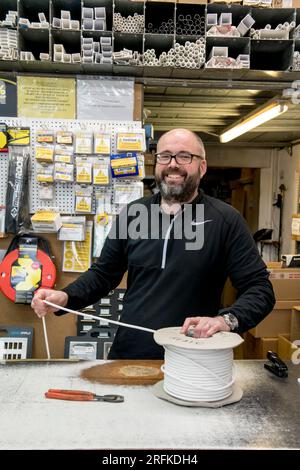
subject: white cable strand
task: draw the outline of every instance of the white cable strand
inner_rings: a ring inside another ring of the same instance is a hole
[[[232,394],[232,389],[235,379],[233,376],[233,352],[232,348],[217,350],[194,350],[179,348],[172,346],[165,346],[165,364],[163,368],[164,374],[164,390],[169,394],[177,398],[188,401],[200,401],[211,402],[221,400],[226,398]]]
[[[72,310],[65,307],[62,307],[46,300],[43,300],[44,303],[57,309],[65,311],[69,313],[72,313],[79,316],[85,317],[89,317],[97,320],[102,319],[109,323],[116,324],[120,326],[124,326],[130,328],[145,331],[152,333],[155,333],[156,330],[139,326],[134,325],[108,319],[105,317],[97,316]]]
[[[42,320],[43,328],[45,344],[46,348],[47,356],[48,359],[51,359],[49,347],[49,345],[47,331],[45,318],[43,315]]]

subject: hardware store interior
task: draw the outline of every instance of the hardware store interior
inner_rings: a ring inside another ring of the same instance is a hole
[[[3,430],[0,434],[0,449],[105,449],[300,448],[299,430],[300,331],[300,2],[296,0],[257,0],[211,2],[204,0],[177,0],[161,2],[154,0],[0,0],[0,374],[7,379],[1,381]],[[204,265],[198,268],[172,232],[179,214],[171,212],[170,227],[155,240],[141,240],[129,234],[127,240],[110,240],[108,233],[140,197],[144,208],[160,200],[160,214],[180,201],[178,212],[184,214],[184,206],[204,206],[204,244],[194,256]],[[104,437],[98,433],[97,406],[87,413],[83,402],[74,410],[72,401],[98,401],[118,401],[119,424],[112,419],[113,405],[102,403]],[[178,180],[188,181],[196,165],[206,164],[207,171],[186,199],[178,197]],[[25,400],[39,423],[32,423],[32,434],[25,436],[26,417],[22,410],[14,429],[10,424],[15,410]],[[198,185],[203,199],[226,222],[209,232],[210,213],[206,218],[206,203],[199,204]],[[267,389],[282,408],[281,420],[272,413],[272,399],[265,411],[257,401],[269,400]],[[91,390],[90,396],[59,396],[50,389]],[[225,228],[233,223],[232,217],[247,225],[236,236]],[[179,314],[170,292],[179,296],[178,304],[196,309]],[[253,303],[253,321],[240,320],[244,309]],[[91,429],[89,436],[79,433],[78,422],[86,419]],[[47,300],[74,313],[55,315]],[[259,280],[252,280],[262,272],[269,294],[260,293]],[[112,427],[125,423],[133,416],[126,436]],[[200,331],[203,316],[214,330],[212,335]],[[179,331],[186,317],[194,317],[185,333]],[[73,426],[67,426],[64,413],[74,411]],[[205,248],[215,243],[217,256],[205,255]],[[93,278],[76,281],[92,266]],[[187,145],[173,143],[184,135],[190,137]],[[198,425],[194,420],[202,420],[204,437],[201,441]],[[137,335],[153,336],[153,346],[142,339]],[[203,295],[203,305],[214,305],[206,314],[200,309]],[[59,410],[55,398],[70,401]],[[221,406],[226,420],[221,424],[217,421]],[[139,433],[143,420],[149,422],[149,429]],[[261,424],[260,433],[253,433],[257,419]],[[203,270],[209,272],[202,292]],[[47,297],[45,289],[61,293]],[[250,258],[243,250],[245,237]],[[162,258],[159,271],[154,257]],[[162,319],[153,319],[158,308]],[[239,422],[239,436],[232,424]],[[171,170],[162,182],[158,177]],[[218,300],[204,304],[209,296]],[[46,426],[52,431],[47,441]],[[218,293],[220,277],[225,279]],[[159,431],[155,419],[162,419]],[[122,331],[134,332],[128,338]],[[55,432],[56,420],[62,425]],[[173,362],[175,352],[181,358]],[[97,295],[95,285],[104,295]]]

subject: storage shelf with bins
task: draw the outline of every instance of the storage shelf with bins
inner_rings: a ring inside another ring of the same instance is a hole
[[[259,71],[277,71],[285,75],[288,81],[298,77],[297,72],[292,71],[295,50],[299,55],[300,65],[300,9],[263,9],[239,5],[213,4],[190,4],[154,1],[136,2],[128,0],[0,0],[0,21],[4,22],[7,12],[13,10],[18,11],[19,18],[27,18],[31,22],[37,23],[39,19],[38,14],[43,12],[49,24],[49,28],[10,28],[6,26],[0,27],[1,37],[5,37],[4,29],[15,29],[17,36],[17,44],[19,59],[15,60],[0,55],[0,70],[19,71],[63,72],[116,74],[138,76],[181,77],[184,71],[187,77],[198,78],[209,76],[209,69],[205,70],[204,62],[208,60],[214,46],[228,47],[228,55],[234,58],[241,55],[250,55],[250,69],[255,73]],[[111,37],[112,52],[119,52],[124,49],[136,52],[131,62],[116,60],[113,64],[101,63],[85,63],[79,62],[82,51],[83,38],[89,38],[98,43],[102,37]],[[252,32],[248,31],[243,37],[217,36],[208,36],[207,14],[232,14],[232,26],[237,26],[246,15],[251,15],[255,21]],[[206,48],[203,61],[197,62],[196,66],[185,67],[184,61],[172,60],[173,50],[165,61],[165,55],[176,45],[184,47],[187,41],[190,46],[203,36]],[[105,8],[106,16],[106,24],[103,30],[85,29],[83,21],[83,8],[88,9]],[[299,36],[294,27],[290,28],[288,37],[275,39],[257,38],[254,30],[264,29],[267,24],[273,30],[280,24],[287,23],[299,26]],[[66,54],[77,54],[78,63],[53,62],[54,44],[63,44]],[[53,18],[61,18],[61,11],[70,11],[71,20],[77,22],[79,29],[63,29],[53,26]],[[163,54],[161,62],[144,60],[144,53],[150,49],[154,49],[156,58]],[[238,75],[247,73],[251,77],[251,70],[234,70],[221,68],[224,77],[231,74]],[[21,51],[31,51],[36,61],[20,60]],[[39,60],[40,53],[50,54],[50,60],[46,63]],[[126,21],[130,17],[128,28]],[[124,21],[120,24],[120,16]],[[118,21],[115,15],[120,15]]]

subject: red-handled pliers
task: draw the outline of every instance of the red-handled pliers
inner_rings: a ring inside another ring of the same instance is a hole
[[[102,395],[104,396],[97,395],[91,392],[76,390],[49,389],[45,394],[45,397],[48,398],[65,400],[78,401],[103,401],[107,402],[116,403],[124,402],[124,396],[111,394],[112,395]]]

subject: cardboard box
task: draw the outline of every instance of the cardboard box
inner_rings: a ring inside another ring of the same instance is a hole
[[[150,153],[145,153],[144,156],[144,161],[145,165],[155,165],[155,159],[154,154]]]
[[[256,338],[249,332],[244,335],[245,342],[244,345],[244,359],[266,359],[267,353],[268,351],[272,351],[277,353],[278,349],[278,337],[268,338]]]
[[[300,268],[282,268],[280,269],[269,269],[270,275],[270,280],[273,286],[275,297],[277,301],[283,301],[296,300],[300,299]]]
[[[290,334],[290,338],[291,342],[298,340],[300,341],[300,307],[294,307],[292,311],[291,319]]]
[[[145,165],[145,176],[154,176],[154,170],[155,172],[154,167],[155,169],[154,165]]]
[[[293,5],[293,0],[273,0],[272,3],[272,8],[296,8]]]
[[[143,85],[139,84],[135,84],[134,87],[134,103],[133,120],[136,121],[142,121],[143,117],[143,111],[144,93],[144,89]]]
[[[244,342],[238,346],[234,348],[233,352],[234,356],[234,360],[240,360],[245,358],[244,354],[245,344]]]
[[[273,262],[267,262],[266,265],[269,271],[272,269],[281,269],[282,267],[282,262],[280,261],[281,262],[277,262],[271,261]]]
[[[278,354],[281,359],[286,360],[293,360],[297,355],[298,359],[300,355],[300,349],[289,340],[289,335],[283,336],[284,335],[279,335],[278,340]]]
[[[233,286],[229,278],[228,277],[224,286],[222,294],[221,303],[222,308],[230,307],[235,301],[236,299],[237,291]]]
[[[292,218],[292,222],[291,227],[292,236],[296,236],[296,237],[300,236],[300,214],[293,214]]]
[[[248,331],[256,338],[268,337],[275,337],[281,334],[290,334],[291,322],[291,318],[292,310],[294,306],[300,304],[300,300],[295,301],[277,301],[271,313],[261,322],[254,328]]]

